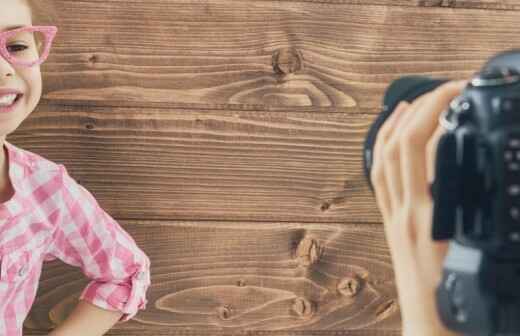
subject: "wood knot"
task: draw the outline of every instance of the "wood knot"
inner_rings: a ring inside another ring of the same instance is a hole
[[[338,282],[337,288],[338,292],[344,296],[351,297],[355,296],[359,291],[361,287],[360,281],[356,276],[352,277],[348,276],[350,277],[345,277]]]
[[[442,0],[440,6],[443,7],[456,7],[457,3],[456,5],[456,0]]]
[[[246,286],[246,284],[245,280],[241,279],[237,281],[237,286],[242,287]]]
[[[275,51],[272,58],[272,63],[273,69],[276,73],[281,75],[285,75],[298,72],[303,69],[302,55],[300,51],[294,48],[283,48]]]
[[[415,4],[419,7],[457,7],[457,0],[417,0],[417,4]]]
[[[302,239],[298,245],[296,249],[296,258],[298,258],[299,263],[303,266],[308,266],[317,262],[323,253],[323,249],[321,248],[316,240],[308,237]]]
[[[292,309],[295,314],[301,318],[307,318],[311,316],[315,313],[316,307],[315,303],[312,302],[302,297],[299,297],[295,299],[293,304]]]
[[[85,128],[86,127],[89,131],[90,130],[94,129],[94,125],[92,124],[86,124]]]
[[[223,306],[218,308],[217,307],[218,317],[223,320],[228,320],[231,316],[233,311],[231,307],[232,306],[226,305]]]
[[[378,320],[385,319],[389,317],[391,315],[395,313],[399,310],[399,306],[396,302],[396,301],[392,299],[386,302],[385,302],[378,307],[377,306],[376,311],[375,313],[377,317]]]
[[[326,202],[324,202],[321,206],[321,211],[325,211],[329,209],[330,207],[330,203]]]
[[[98,57],[97,55],[93,55],[87,60],[91,63],[97,63],[98,61]]]

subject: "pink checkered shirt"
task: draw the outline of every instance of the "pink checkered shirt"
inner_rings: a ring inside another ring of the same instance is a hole
[[[14,197],[0,205],[0,336],[22,336],[23,323],[35,299],[43,262],[59,259],[68,264],[79,267],[88,278],[92,279],[81,294],[80,298],[104,309],[123,312],[120,322],[129,320],[141,309],[146,308],[146,293],[150,283],[150,261],[146,254],[138,247],[132,237],[109,215],[101,208],[89,191],[77,183],[68,173],[64,165],[54,163],[38,155],[15,146],[5,141],[5,147],[9,164],[9,176],[15,190]]]

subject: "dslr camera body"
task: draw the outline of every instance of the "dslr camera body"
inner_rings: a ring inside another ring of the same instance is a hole
[[[520,49],[513,49],[495,55],[475,74],[461,94],[453,100],[438,120],[446,131],[439,140],[435,162],[435,178],[430,187],[433,201],[432,240],[449,240],[449,249],[443,265],[442,280],[436,290],[437,310],[442,321],[448,329],[468,335],[520,335]],[[373,148],[378,130],[402,99],[409,102],[449,80],[417,76],[406,76],[393,81],[384,95],[383,110],[368,131],[363,150],[363,167],[366,180],[373,191],[370,175]]]

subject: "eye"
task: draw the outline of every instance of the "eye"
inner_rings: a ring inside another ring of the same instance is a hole
[[[9,52],[16,52],[21,51],[28,49],[28,47],[24,45],[20,44],[14,44],[7,47],[7,48]],[[13,51],[11,49],[11,48],[15,48],[15,50]]]

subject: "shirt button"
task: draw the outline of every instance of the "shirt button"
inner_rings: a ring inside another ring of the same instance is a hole
[[[23,265],[21,269],[19,270],[18,275],[20,276],[24,276],[26,274],[27,270],[27,265]]]

